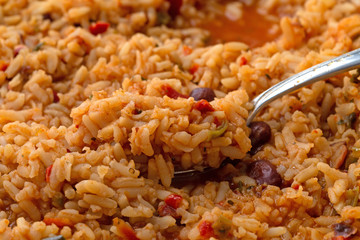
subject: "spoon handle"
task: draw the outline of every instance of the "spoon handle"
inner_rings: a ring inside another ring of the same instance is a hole
[[[274,100],[294,91],[300,88],[311,84],[351,70],[360,67],[360,48],[353,51],[342,55],[333,59],[321,63],[288,78],[271,87],[262,93],[252,100],[254,107],[252,111],[249,115],[247,121],[247,126],[251,123],[257,113]]]

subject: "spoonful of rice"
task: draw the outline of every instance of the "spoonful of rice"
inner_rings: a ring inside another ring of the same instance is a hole
[[[303,87],[322,80],[327,79],[334,76],[351,70],[360,67],[360,48],[353,51],[342,55],[314,66],[310,68],[292,76],[281,82],[271,87],[262,93],[252,100],[254,107],[252,111],[249,115],[247,121],[248,127],[252,121],[259,112],[270,103],[275,100],[285,95],[295,91]]]
[[[308,69],[296,74],[285,80],[271,87],[252,100],[253,108],[247,119],[247,124],[249,127],[256,115],[270,103],[279,98],[285,95],[293,92],[303,87],[314,83],[318,81],[324,80],[334,76],[360,67],[360,48],[353,51],[342,55],[314,66]],[[174,175],[175,179],[183,179],[200,174],[203,176],[208,173],[214,172],[214,168],[209,167],[200,172],[194,169],[188,170],[175,171]],[[220,168],[225,165],[223,163]]]

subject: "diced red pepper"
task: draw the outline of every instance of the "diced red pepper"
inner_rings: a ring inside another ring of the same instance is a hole
[[[20,50],[24,48],[26,46],[22,45],[17,45],[14,49],[14,57],[15,57],[19,54]]]
[[[65,226],[72,226],[74,225],[72,221],[70,219],[66,218],[44,218],[43,221],[46,225],[49,225],[54,224],[60,228],[64,227]]]
[[[110,25],[110,24],[106,22],[99,21],[90,25],[89,30],[93,35],[96,35],[106,32]]]
[[[114,218],[113,221],[114,226],[116,226],[119,234],[120,234],[120,238],[123,240],[139,240],[139,238],[137,237],[135,232],[131,226],[127,224],[122,220],[118,218]]]
[[[175,194],[170,194],[170,195],[166,197],[164,201],[165,201],[165,203],[175,209],[177,209],[180,205],[183,199],[183,197],[179,195]]]
[[[194,104],[193,108],[201,112],[202,114],[207,112],[211,112],[215,111],[215,110],[212,106],[207,100],[203,99],[198,101]]]
[[[60,101],[58,100],[60,100],[58,95],[56,91],[54,89],[53,92],[53,102],[56,103]]]
[[[217,117],[215,117],[214,120],[214,122],[217,127],[221,125],[222,123],[222,121],[221,123]]]
[[[189,71],[191,74],[195,74],[198,70],[199,69],[199,65],[195,63],[196,64],[193,64],[191,68],[190,67]]]
[[[293,189],[298,190],[300,186],[299,184],[294,184],[292,187]]]
[[[0,71],[6,71],[7,67],[9,66],[9,64],[3,61],[0,61]]]
[[[158,208],[158,212],[160,216],[171,216],[176,219],[180,218],[181,216],[178,215],[175,208],[174,208],[163,202],[159,204]]]
[[[173,18],[175,18],[180,12],[181,7],[183,3],[183,0],[168,0],[170,4],[170,6],[168,10],[169,15]]]
[[[247,59],[246,58],[242,56],[240,59],[240,64],[239,62],[240,66],[246,65],[244,64],[247,64]]]
[[[50,165],[50,166],[46,168],[46,182],[49,182],[50,181],[50,177],[53,165]]]
[[[200,234],[201,237],[206,238],[215,237],[214,231],[212,227],[212,223],[211,223],[207,221],[205,221],[201,222],[198,226],[198,227]]]
[[[184,55],[188,55],[192,53],[192,48],[188,47],[190,46],[184,45],[183,47],[183,51]]]
[[[166,84],[165,84],[161,86],[161,91],[162,95],[165,95],[171,98],[176,99],[179,97],[184,98],[188,98],[188,96],[182,94],[173,89],[172,87]]]

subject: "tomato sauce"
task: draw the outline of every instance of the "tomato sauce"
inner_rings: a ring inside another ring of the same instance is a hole
[[[238,41],[246,43],[250,48],[257,47],[261,46],[267,42],[275,40],[279,35],[279,33],[275,31],[272,31],[273,27],[279,23],[271,21],[260,14],[258,12],[255,4],[251,6],[246,6],[244,3],[243,8],[243,15],[239,20],[233,21],[227,18],[225,15],[217,17],[215,19],[201,23],[199,26],[200,27],[209,31],[210,33],[210,37],[209,44],[213,44],[234,41]]]

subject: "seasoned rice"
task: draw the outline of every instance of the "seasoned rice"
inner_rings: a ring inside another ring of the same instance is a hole
[[[360,85],[360,70],[355,70],[313,84],[273,102],[257,116],[256,121],[269,127],[267,142],[255,142],[253,128],[246,127],[246,120],[252,107],[251,100],[269,87],[307,68],[360,47],[360,2],[336,0],[228,0],[113,0],[101,1],[79,0],[6,0],[0,3],[0,239],[192,239],[356,239],[360,237],[360,207],[359,203],[360,173]],[[197,177],[176,178],[175,171],[190,169],[205,171]],[[197,99],[193,93],[199,88],[210,88],[215,97]],[[220,21],[243,24],[244,30],[215,25]],[[269,178],[260,179],[252,168],[273,173]],[[258,26],[257,38],[247,31]],[[208,167],[218,169],[206,173]]]

